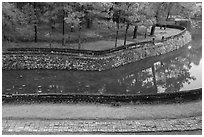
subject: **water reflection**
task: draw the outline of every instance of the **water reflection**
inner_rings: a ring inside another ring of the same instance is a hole
[[[3,71],[2,75],[3,77],[2,83],[3,87],[3,94],[28,94],[26,93],[35,94],[55,93],[64,94],[70,93],[77,94],[115,94],[119,95],[128,94],[153,94],[167,92],[177,92],[183,90],[193,89],[202,87],[202,74],[201,76],[202,68],[201,70],[202,62],[202,36],[201,31],[197,32],[194,29],[193,39],[190,45],[186,45],[185,47],[173,52],[158,57],[154,57],[150,59],[146,59],[141,61],[110,70],[101,72],[89,72],[58,70],[29,70]],[[190,84],[195,83],[197,84]]]
[[[189,85],[192,81],[196,81],[196,77],[191,74],[192,65],[195,64],[194,67],[201,65],[201,55],[200,48],[195,48],[188,49],[188,46],[185,47],[175,55],[170,55],[170,54],[163,56],[150,59],[131,64],[117,69],[113,69],[109,71],[99,72],[86,72],[70,71],[36,70],[30,70],[24,71],[20,70],[16,71],[3,71],[3,94],[11,93],[12,94],[39,93],[37,94],[50,93],[72,93],[95,94],[152,94],[166,92],[176,92],[181,90],[184,86],[184,84],[189,83]],[[199,87],[191,87],[194,88],[201,88]]]

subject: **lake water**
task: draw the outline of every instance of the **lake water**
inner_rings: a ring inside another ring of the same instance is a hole
[[[154,94],[184,91],[193,89],[202,88],[202,27],[192,31],[192,42],[184,47],[178,50],[161,56],[155,57],[150,58],[106,71],[98,72],[69,71],[65,70],[18,70],[2,71],[2,94],[48,94],[52,93],[63,94],[105,94],[103,95],[112,94],[116,95],[139,94]]]

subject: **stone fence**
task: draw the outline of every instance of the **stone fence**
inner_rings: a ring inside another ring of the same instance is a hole
[[[191,41],[191,36],[189,32],[183,27],[179,26],[167,25],[168,28],[174,28],[182,30],[179,34],[169,37],[159,41],[149,41],[137,43],[133,43],[120,47],[107,50],[99,51],[82,50],[51,48],[53,49],[31,48],[13,48],[3,53],[3,64],[2,66],[4,70],[23,69],[64,69],[68,70],[99,71],[105,70],[121,66],[130,63],[149,57],[157,56],[163,54],[173,51],[185,45]]]

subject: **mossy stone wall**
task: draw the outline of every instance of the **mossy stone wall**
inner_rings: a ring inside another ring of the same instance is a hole
[[[141,43],[132,44],[124,49],[115,51],[105,54],[98,55],[76,54],[65,52],[62,53],[53,51],[51,52],[38,52],[32,51],[34,52],[24,51],[10,51],[4,52],[2,57],[3,61],[3,70],[24,69],[61,69],[72,70],[95,71],[100,71],[109,69],[121,66],[130,63],[149,57],[157,56],[163,54],[173,51],[185,45],[191,41],[191,36],[189,32],[185,29],[179,34],[154,43],[152,41]]]

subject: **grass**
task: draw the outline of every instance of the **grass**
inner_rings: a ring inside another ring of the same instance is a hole
[[[98,28],[94,28],[87,30],[83,30],[81,33],[82,40],[81,41],[81,48],[79,49],[90,50],[103,50],[113,48],[115,47],[115,36],[116,32],[114,28],[107,29],[107,28],[102,26]],[[180,30],[167,28],[166,30],[156,27],[154,36],[149,36],[148,34],[146,38],[144,36],[144,27],[139,27],[138,30],[139,35],[138,35],[136,39],[132,38],[134,28],[135,27],[131,26],[127,34],[127,40],[126,44],[132,43],[135,42],[140,42],[152,40],[152,38],[155,38],[155,40],[161,40],[162,36],[167,37],[178,34],[180,32],[182,32]],[[49,39],[45,34],[46,34],[49,28],[44,27],[44,29],[40,28],[42,29],[38,32],[40,33],[38,40],[40,41],[36,43],[32,41],[22,42],[7,42],[3,41],[2,48],[3,51],[9,48],[50,48]],[[60,28],[53,33],[54,35],[50,38],[52,38],[51,45],[52,48],[65,48],[78,49],[79,44],[78,43],[78,32],[73,32],[73,34],[70,34],[66,33],[65,35],[66,39],[66,43],[65,46],[62,46],[62,36],[60,32]],[[117,46],[121,46],[124,45],[124,40],[125,26],[121,26],[121,30],[119,31],[119,35],[117,43]],[[148,33],[149,34],[150,33],[150,29],[149,28]],[[25,38],[28,39],[30,38]],[[71,41],[68,40],[70,39]]]
[[[98,40],[100,41],[96,41],[84,43],[81,44],[81,48],[79,49],[90,50],[96,50],[94,51],[104,50],[112,48],[116,47],[115,46],[115,41],[111,40],[108,41],[104,40]],[[7,42],[3,42],[3,46],[2,50],[4,51],[9,48],[50,48],[50,47],[49,43],[45,42],[36,43],[32,42],[16,43]],[[74,49],[78,49],[78,43],[68,44],[66,46],[62,46],[62,44],[60,43],[54,42],[51,44],[51,48],[65,48]],[[122,46],[124,41],[122,40],[118,40],[117,45],[118,46]],[[133,42],[128,41],[127,44],[131,43]]]

